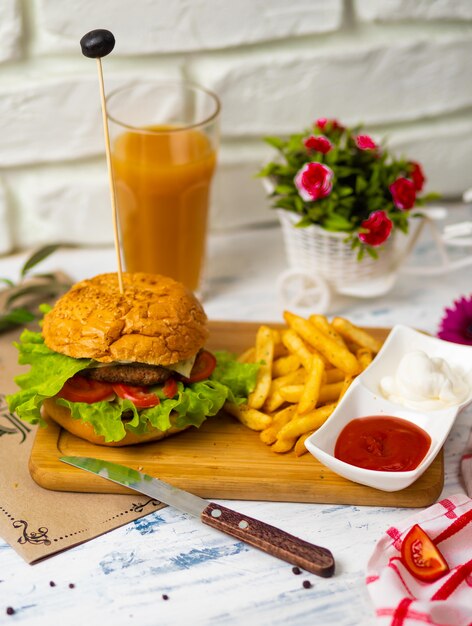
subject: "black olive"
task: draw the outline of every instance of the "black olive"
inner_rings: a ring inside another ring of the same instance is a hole
[[[103,29],[96,29],[87,33],[81,38],[80,43],[83,55],[89,58],[100,58],[106,56],[114,49],[115,43],[114,35],[110,31]]]

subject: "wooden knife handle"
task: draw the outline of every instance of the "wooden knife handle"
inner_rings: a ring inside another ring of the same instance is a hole
[[[211,501],[201,514],[202,522],[214,528],[226,533],[274,556],[322,577],[329,577],[333,575],[335,567],[333,555],[328,549],[311,544],[270,525],[217,504]]]

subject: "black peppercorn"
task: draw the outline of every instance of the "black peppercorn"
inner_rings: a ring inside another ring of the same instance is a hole
[[[304,580],[303,583],[303,587],[306,589],[308,589],[312,587],[312,583],[310,581],[306,580]]]
[[[7,607],[6,611],[7,615],[11,615],[15,614],[15,611],[13,607],[9,606],[10,607]]]
[[[292,569],[293,574],[297,575],[301,574],[301,569],[299,567],[295,566]]]

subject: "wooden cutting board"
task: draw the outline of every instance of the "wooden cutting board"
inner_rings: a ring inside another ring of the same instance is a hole
[[[309,454],[297,458],[293,452],[278,455],[260,441],[258,433],[250,430],[229,416],[222,414],[206,421],[200,429],[193,429],[158,442],[120,448],[97,446],[75,437],[51,421],[47,428],[38,428],[30,459],[30,471],[33,478],[39,485],[48,489],[64,491],[115,493],[131,493],[130,490],[63,463],[59,459],[63,455],[88,456],[120,463],[162,479],[205,498],[348,504],[405,507],[425,507],[436,501],[440,494],[444,483],[443,455],[442,450],[427,471],[410,487],[396,492],[384,492],[352,482],[330,471]],[[228,349],[238,353],[253,345],[259,323],[233,322],[210,322],[209,349]],[[385,329],[368,329],[377,338],[384,339],[389,331]]]

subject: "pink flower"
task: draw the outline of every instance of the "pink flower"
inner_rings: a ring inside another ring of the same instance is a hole
[[[361,150],[375,150],[379,147],[377,145],[372,139],[369,135],[360,135],[356,136],[355,140],[357,147]]]
[[[410,175],[413,181],[416,191],[421,192],[424,186],[426,179],[423,170],[421,166],[418,162],[412,161],[410,163],[411,168]]]
[[[325,154],[331,150],[333,146],[329,139],[324,136],[315,136],[311,135],[311,136],[304,140],[304,144],[307,149],[320,152]]]
[[[410,180],[404,177],[400,177],[391,184],[389,188],[392,195],[393,201],[396,207],[402,210],[410,210],[414,206],[416,199],[416,191],[414,183]]]
[[[472,294],[467,297],[462,297],[454,301],[452,308],[446,308],[439,327],[438,335],[441,339],[452,342],[472,346]]]
[[[315,123],[315,126],[321,130],[324,130],[328,125],[331,130],[344,130],[344,126],[343,126],[335,119],[330,119],[326,118],[322,117],[324,118],[318,118]]]
[[[298,172],[295,177],[294,182],[298,190],[299,194],[304,201],[314,201],[328,196],[331,192],[333,184],[332,181],[334,174],[330,168],[318,162],[308,162]]]
[[[393,223],[384,211],[379,210],[371,213],[368,218],[361,223],[361,228],[366,230],[369,232],[361,232],[358,236],[363,243],[376,247],[384,243],[389,237],[393,227]]]

